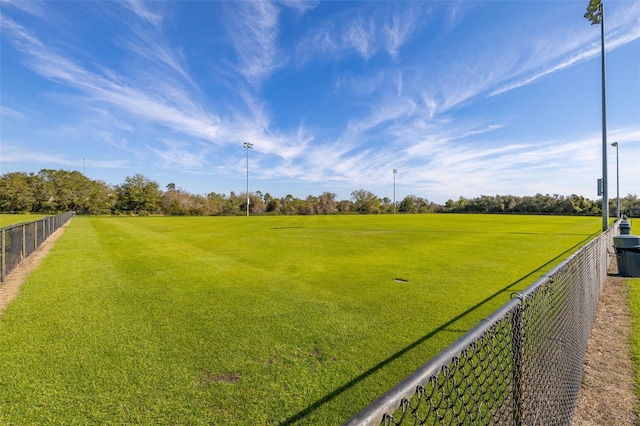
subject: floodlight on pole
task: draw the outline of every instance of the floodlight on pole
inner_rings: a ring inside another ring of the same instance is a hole
[[[397,169],[393,169],[393,212],[395,215],[396,211],[396,191],[395,180],[397,172],[398,172]]]
[[[615,147],[616,149],[616,218],[619,219],[620,217],[620,204],[619,181],[619,151],[618,142],[614,142],[610,145]]]
[[[243,146],[246,150],[246,215],[248,218],[249,214],[249,207],[250,203],[249,194],[249,149],[253,149],[254,147],[253,143],[247,142],[243,142]]]
[[[601,68],[602,110],[602,190],[602,223],[603,231],[608,229],[608,218],[609,214],[608,201],[608,194],[607,161],[606,118],[606,79],[604,29],[604,7],[601,0],[590,0],[584,17],[590,21],[592,25],[600,24],[601,32]]]

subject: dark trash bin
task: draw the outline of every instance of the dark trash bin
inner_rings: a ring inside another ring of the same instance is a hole
[[[631,233],[631,226],[627,220],[625,219],[624,219],[620,222],[619,227],[620,236],[621,235],[630,235]]]
[[[621,276],[630,277],[640,277],[640,236],[630,235],[621,235],[613,237],[617,261],[618,271]]]

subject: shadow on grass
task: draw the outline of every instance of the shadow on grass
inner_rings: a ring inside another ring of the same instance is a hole
[[[568,254],[572,254],[581,246],[592,239],[599,234],[599,232],[589,236],[583,240],[547,262],[531,272],[498,291],[436,328],[432,331],[374,366],[365,371],[350,381],[339,387],[302,410],[288,418],[278,425],[283,426],[291,425],[303,419],[326,403],[330,402],[341,394],[364,380],[376,372],[420,345],[440,332],[448,330],[447,328],[474,311],[503,293],[542,270],[546,270],[549,266],[556,262]],[[389,386],[390,389],[395,383]]]

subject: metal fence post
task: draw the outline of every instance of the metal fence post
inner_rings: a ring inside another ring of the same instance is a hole
[[[21,240],[22,244],[21,255],[21,260],[23,260],[27,257],[26,246],[26,224],[22,224],[21,229],[22,227],[22,235]]]
[[[5,236],[6,232],[4,228],[1,231],[1,263],[0,270],[1,268],[0,274],[1,282],[4,282],[6,270],[6,240]]]
[[[513,384],[512,394],[513,402],[513,409],[512,418],[514,426],[521,426],[523,418],[523,370],[522,366],[523,358],[523,346],[522,342],[523,336],[522,325],[522,318],[524,310],[523,299],[519,293],[514,296],[520,300],[514,310],[512,320],[512,358],[513,368],[512,372]]]
[[[33,238],[34,240],[34,249],[35,251],[38,247],[38,241],[37,237],[38,237],[37,221],[35,222],[33,222],[34,234]]]

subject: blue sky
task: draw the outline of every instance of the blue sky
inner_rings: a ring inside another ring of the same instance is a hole
[[[600,28],[583,18],[588,1],[524,1],[320,2],[287,0],[278,2],[220,1],[1,1],[1,120],[0,173],[57,169],[84,171],[88,177],[115,185],[138,173],[165,186],[170,183],[193,194],[246,192],[246,153],[243,141],[255,144],[249,155],[250,189],[277,197],[318,195],[327,190],[346,200],[354,190],[365,189],[381,197],[393,197],[393,169],[397,169],[396,200],[412,194],[437,202],[481,195],[579,194],[597,200],[596,181],[602,170]],[[619,141],[621,195],[640,194],[640,1],[605,1],[608,142]],[[608,146],[609,196],[615,197],[615,148]]]

